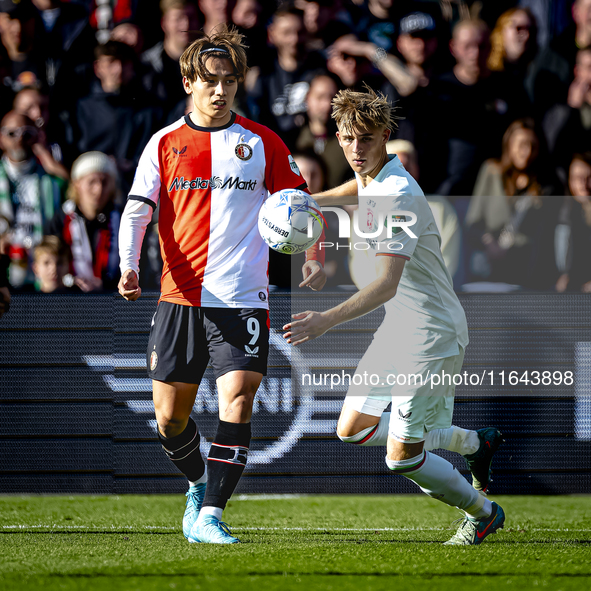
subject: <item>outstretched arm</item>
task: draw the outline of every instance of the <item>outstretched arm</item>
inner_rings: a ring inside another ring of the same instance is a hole
[[[402,98],[408,96],[414,92],[418,85],[418,80],[408,69],[401,60],[371,42],[364,42],[360,41],[353,35],[346,35],[337,40],[330,49],[330,51],[336,51],[353,56],[363,57],[370,61],[376,66],[395,88]]]
[[[313,195],[313,197],[320,207],[335,205],[356,205],[358,202],[358,189],[356,180],[353,179],[332,189]]]
[[[335,326],[366,314],[377,308],[394,297],[406,262],[405,258],[392,256],[380,256],[377,264],[378,278],[366,287],[341,304],[324,312],[305,311],[291,316],[294,320],[282,328],[287,331],[284,336],[288,343],[298,345],[317,338]]]

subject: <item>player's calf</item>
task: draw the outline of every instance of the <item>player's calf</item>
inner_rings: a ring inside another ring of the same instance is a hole
[[[403,443],[391,437],[388,442],[388,454],[386,458],[386,463],[389,469],[415,482],[424,493],[451,506],[455,506],[465,511],[468,516],[476,520],[486,519],[492,513],[492,506],[490,501],[478,493],[448,461],[436,455],[422,449],[422,442]]]
[[[215,438],[211,446],[207,463],[208,471],[208,482],[202,507],[198,518],[189,535],[189,541],[194,542],[219,543],[236,543],[238,540],[230,535],[227,526],[221,522],[222,513],[228,501],[235,489],[246,465],[251,436],[251,423],[232,423],[220,420]]]
[[[178,435],[170,438],[164,437],[159,431],[158,436],[163,449],[169,458],[175,465],[189,480],[189,490],[186,494],[187,498],[185,512],[183,518],[183,534],[188,538],[191,530],[197,519],[204,500],[207,477],[206,467],[200,452],[200,436],[195,422],[189,417],[186,428]]]

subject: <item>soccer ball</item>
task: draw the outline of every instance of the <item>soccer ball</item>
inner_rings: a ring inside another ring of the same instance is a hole
[[[283,189],[270,196],[264,203],[259,212],[258,221],[259,231],[264,241],[274,250],[281,253],[293,255],[303,252],[312,246],[319,238],[322,232],[323,220],[320,208],[311,196],[301,190],[293,189]],[[312,236],[308,237],[308,228],[311,224]]]

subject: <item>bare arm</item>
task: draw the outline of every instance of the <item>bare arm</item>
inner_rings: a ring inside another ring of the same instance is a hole
[[[377,264],[378,278],[344,302],[324,312],[307,311],[293,315],[294,320],[282,328],[287,331],[283,336],[290,344],[297,345],[317,338],[335,326],[366,314],[377,308],[394,297],[406,262],[405,258],[390,256],[380,256]]]
[[[335,205],[356,205],[358,202],[358,194],[357,181],[353,179],[332,189],[313,195],[313,197],[320,207]]]
[[[379,61],[374,61],[375,64],[403,98],[410,95],[417,89],[418,84],[418,80],[407,68],[402,61],[393,55],[388,53],[384,58]]]
[[[408,96],[414,92],[418,85],[418,79],[408,69],[401,60],[389,53],[387,53],[372,42],[361,42],[352,35],[346,35],[336,41],[332,47],[332,50],[354,56],[364,57],[373,63],[391,83],[402,97]]]

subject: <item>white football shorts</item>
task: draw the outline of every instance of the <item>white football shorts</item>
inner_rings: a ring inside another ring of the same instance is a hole
[[[392,403],[389,430],[389,435],[400,442],[416,442],[424,440],[424,433],[436,429],[445,429],[451,427],[452,423],[455,389],[453,376],[460,373],[464,356],[464,349],[459,345],[459,355],[445,358],[423,360],[410,357],[398,358],[391,352],[385,352],[383,343],[374,340],[361,360],[354,376],[343,405],[350,409],[373,416],[381,416],[388,405]],[[384,356],[388,354],[388,358],[384,364]]]

